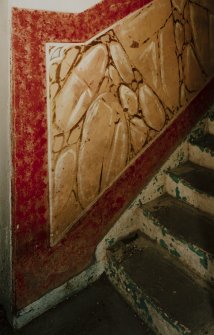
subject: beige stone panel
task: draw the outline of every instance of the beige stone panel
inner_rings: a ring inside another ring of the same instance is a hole
[[[131,15],[131,16],[114,27],[114,30],[119,40],[122,44],[130,58],[136,67],[140,69],[141,62],[140,57],[142,53],[141,48],[145,49],[143,44],[146,40],[151,38],[165,23],[167,19],[170,15],[172,11],[170,0],[161,0],[163,1],[155,0],[148,6],[138,11],[135,15]]]
[[[182,56],[183,55],[179,56],[178,60],[179,64],[179,72],[180,82],[183,81],[183,65],[182,60]]]
[[[72,145],[77,143],[79,140],[81,135],[82,127],[83,122],[80,122],[70,133],[70,135],[68,139],[68,145]]]
[[[60,64],[56,62],[51,64],[50,65],[49,70],[49,74],[50,80],[51,82],[55,82],[57,79],[57,73],[59,65]]]
[[[109,34],[105,33],[107,34],[102,35],[100,39],[102,43],[106,44],[110,42],[110,38]]]
[[[186,89],[184,84],[183,82],[180,88],[180,103],[181,107],[185,106],[188,100],[186,92]]]
[[[190,15],[194,41],[195,45],[195,50],[199,58],[204,70],[208,73],[209,71],[210,54],[209,51],[209,18],[208,14],[206,10],[199,6],[194,4],[190,4]]]
[[[114,84],[114,85],[118,86],[121,82],[121,78],[118,73],[118,72],[115,68],[114,66],[110,65],[109,68],[109,75]]]
[[[101,44],[97,44],[89,49],[83,56],[81,60],[76,67],[71,73],[66,80],[64,85],[61,90],[56,97],[56,123],[62,130],[67,131],[73,128],[80,120],[83,116],[87,110],[98,88],[104,77],[105,72],[108,60],[108,56],[106,47]],[[93,70],[96,68],[96,71]]]
[[[54,153],[61,151],[61,150],[63,146],[64,141],[64,137],[63,134],[59,134],[61,135],[54,136],[53,143],[53,152],[56,152]]]
[[[107,93],[98,97],[90,107],[86,114],[86,118],[83,125],[83,130],[81,143],[79,151],[78,172],[77,178],[78,182],[78,193],[81,205],[85,208],[97,197],[101,189],[101,183],[103,166],[105,157],[109,153],[114,134],[115,124],[115,111],[112,105],[112,99],[114,102],[114,95]]]
[[[52,218],[52,223],[51,228],[52,232],[53,240],[57,240],[58,237],[68,228],[70,228],[75,221],[80,215],[83,210],[82,209],[78,201],[75,196],[74,192],[72,191],[67,202],[60,213],[58,215],[54,215]]]
[[[114,180],[123,170],[126,166],[128,158],[129,148],[129,134],[126,119],[119,103],[115,100],[112,107],[119,117],[119,121],[116,123],[113,141],[109,152],[104,158],[103,168],[102,189],[103,190],[111,184]]]
[[[195,91],[195,92],[201,89],[204,83],[205,79],[202,72],[200,67],[193,49],[191,45],[189,43],[185,48],[183,54],[184,75],[185,83],[186,87],[191,91]]]
[[[173,13],[173,18],[174,22],[178,22],[178,21],[182,23],[183,23],[184,19],[183,16],[184,15],[179,12],[180,11],[174,10]]]
[[[189,2],[190,1],[188,1],[184,9],[184,14],[183,12],[184,18],[187,22],[189,22],[191,21],[190,18]]]
[[[130,88],[125,85],[121,85],[119,89],[119,95],[121,103],[121,104],[124,110],[128,112],[128,114],[132,116],[138,113],[138,99],[136,93],[131,90]]]
[[[163,107],[159,99],[158,98],[150,88],[145,84],[144,84],[140,86],[139,91],[139,99],[144,119],[147,125],[153,129],[159,131],[162,129],[165,123],[165,112]]]
[[[185,34],[183,25],[179,22],[176,22],[175,27],[175,38],[176,44],[179,54],[181,54],[185,38]]]
[[[184,25],[185,29],[185,43],[190,43],[192,38],[191,26],[190,25],[188,22],[185,22],[185,27]]]
[[[137,81],[133,81],[131,85],[132,90],[136,92],[138,87],[138,82]]]
[[[163,91],[164,94],[162,98],[165,103],[170,109],[174,110],[178,106],[179,102],[179,74],[178,61],[176,53],[176,47],[174,37],[174,29],[173,20],[174,19],[170,18],[163,29],[162,28],[159,35],[160,49],[160,63],[161,79]],[[173,75],[171,74],[173,70]]]
[[[134,78],[134,74],[130,63],[128,57],[120,43],[114,41],[110,43],[110,51],[112,58],[117,70],[119,73],[122,79],[127,83],[131,83]]]
[[[175,8],[181,13],[183,13],[184,8],[187,2],[187,0],[172,0],[172,3],[174,7]]]
[[[85,113],[89,106],[92,100],[93,96],[91,89],[87,86],[86,82],[76,75],[76,73],[72,73],[61,90],[60,90],[55,99],[56,105],[56,123],[62,130],[67,131],[74,127],[78,123]]]
[[[58,83],[54,83],[50,85],[50,98],[52,102],[57,93],[59,89],[59,87]]]
[[[155,90],[160,89],[161,84],[160,79],[159,60],[158,47],[158,43],[157,38],[155,39],[150,40],[144,44],[144,49],[142,46],[141,51],[141,56],[139,57],[139,61],[141,62],[140,66],[140,70],[142,74],[145,81]]]
[[[108,61],[108,52],[106,46],[103,44],[99,43],[94,46],[91,47],[83,56],[81,60],[78,64],[75,69],[76,74],[87,83],[88,87],[90,87],[91,91],[95,93],[99,85],[102,81],[104,78],[104,76],[106,69]]]
[[[63,60],[61,64],[60,71],[60,79],[63,80],[64,80],[69,71],[71,70],[72,66],[77,58],[78,55],[80,51],[76,48],[72,48],[67,51]]]
[[[110,81],[108,77],[104,77],[104,79],[99,88],[99,95],[103,93],[109,92],[110,88]]]
[[[134,151],[136,155],[140,150],[141,150],[145,143],[147,139],[148,135],[148,128],[145,124],[143,120],[136,117],[135,117],[131,120],[130,125],[131,143]]]
[[[53,203],[53,214],[54,216],[59,214],[60,213],[67,202],[70,196],[75,183],[76,175],[76,152],[72,149],[71,148],[60,154],[55,167],[54,176],[54,187],[53,198],[54,196]]]
[[[136,69],[134,69],[134,73],[135,81],[138,82],[142,81],[142,74]]]
[[[212,0],[192,0],[190,1],[201,6],[207,9],[212,13],[214,14],[214,1]]]

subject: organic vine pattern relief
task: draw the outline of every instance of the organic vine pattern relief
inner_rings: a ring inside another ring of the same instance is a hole
[[[49,44],[48,62],[49,86],[49,101],[50,185],[51,217],[51,240],[53,244],[57,242],[82,214],[142,150],[151,140],[155,138],[178,113],[202,88],[214,72],[214,0],[157,0],[111,27],[105,33],[84,44]]]

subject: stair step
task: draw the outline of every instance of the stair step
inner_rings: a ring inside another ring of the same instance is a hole
[[[214,135],[208,134],[206,134],[198,139],[190,140],[189,145],[189,158],[193,163],[206,167],[210,169],[214,169]]]
[[[10,331],[9,326],[5,328],[2,334],[1,323],[0,319],[0,335],[7,335],[61,335],[116,335],[120,334],[127,335],[155,335],[148,328],[125,302],[118,293],[109,281],[107,277],[104,275],[97,281],[69,299],[42,315],[14,334],[14,332]]]
[[[142,319],[148,323],[153,330],[162,335],[195,334],[193,335],[206,334],[214,334],[213,315],[214,297],[212,292],[207,288],[202,286],[195,279],[185,272],[184,268],[177,260],[173,258],[162,248],[144,236],[138,235],[136,239],[130,242],[122,241],[116,245],[111,251],[108,251],[109,264],[109,268],[107,272],[110,279],[124,297],[132,306]]]
[[[138,216],[142,223],[142,230],[146,235],[155,240],[163,247],[168,250],[170,254],[179,258],[182,262],[186,264],[193,270],[209,282],[214,283],[214,218],[209,214],[203,212],[166,194],[150,202],[140,206],[138,210]]]
[[[166,172],[166,192],[178,199],[188,203],[201,210],[214,215],[214,170],[209,169],[195,164],[191,162],[187,162],[174,169]]]

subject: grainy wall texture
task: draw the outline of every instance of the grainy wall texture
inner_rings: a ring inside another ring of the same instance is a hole
[[[214,70],[213,57],[213,22],[214,6],[212,1],[201,0],[195,1],[157,0],[153,2],[141,0],[123,1],[105,0],[96,6],[80,14],[60,13],[14,9],[12,18],[13,144],[13,222],[15,297],[16,308],[21,309],[46,293],[82,271],[94,261],[94,252],[97,245],[121,213],[203,113],[213,99],[213,81],[209,81]]]
[[[151,140],[155,138],[204,85],[214,71],[214,7],[196,2],[163,0],[154,2],[124,19],[104,33],[86,43],[70,45],[65,44],[49,45],[48,65],[50,85],[50,148],[51,152],[50,171],[51,231],[53,243],[57,241],[62,234],[76,222],[79,217],[114,180]]]

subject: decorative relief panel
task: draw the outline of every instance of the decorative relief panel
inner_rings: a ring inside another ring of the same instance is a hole
[[[156,137],[189,101],[193,98],[209,79],[214,71],[214,2],[206,0],[171,0],[158,0],[131,15],[113,26],[107,31],[84,44],[48,44],[47,49],[48,82],[49,92],[49,145],[50,155],[49,164],[51,216],[51,243],[55,244],[97,198],[144,148],[150,141]]]

